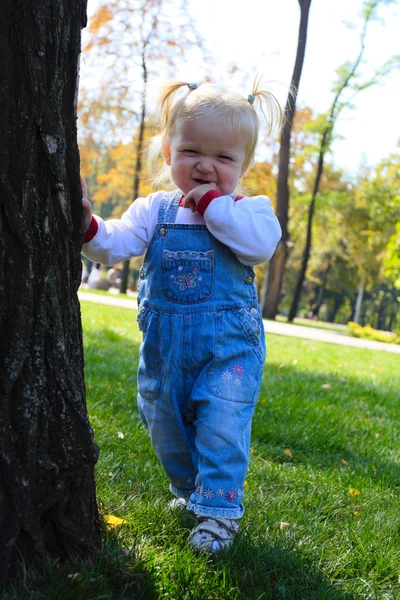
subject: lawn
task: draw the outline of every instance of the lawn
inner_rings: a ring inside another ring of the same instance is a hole
[[[43,574],[28,574],[23,587],[10,588],[6,598],[41,598],[63,600],[79,598],[232,600],[236,599],[309,600],[400,599],[400,501],[399,357],[384,352],[354,349],[320,342],[268,335],[268,355],[262,389],[253,424],[251,462],[246,483],[245,510],[241,533],[230,554],[216,558],[194,555],[187,545],[187,536],[193,524],[192,515],[172,512],[167,503],[171,498],[165,476],[154,455],[136,408],[136,372],[140,335],[133,310],[82,303],[86,364],[85,368],[90,418],[101,453],[97,468],[97,490],[101,514],[125,520],[121,525],[105,529],[105,548],[94,562],[47,566]]]

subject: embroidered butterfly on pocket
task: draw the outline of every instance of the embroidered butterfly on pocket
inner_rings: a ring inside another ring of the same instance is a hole
[[[163,291],[166,298],[170,301],[185,304],[192,304],[206,300],[212,292],[214,276],[214,254],[212,250],[206,252],[184,251],[172,251],[163,249],[162,264]]]
[[[179,285],[179,289],[182,291],[189,288],[193,288],[196,287],[196,283],[197,275],[195,272],[190,272],[182,275],[177,275],[179,276],[174,277],[174,283],[178,285]]]

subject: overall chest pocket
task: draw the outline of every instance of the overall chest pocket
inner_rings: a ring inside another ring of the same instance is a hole
[[[176,303],[185,304],[199,303],[208,299],[212,293],[214,282],[214,252],[211,250],[205,252],[187,251],[175,251],[163,250],[162,257],[162,267],[163,289],[164,296],[169,300]]]

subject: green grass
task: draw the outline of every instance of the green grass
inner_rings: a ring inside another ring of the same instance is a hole
[[[124,518],[127,523],[105,533],[104,551],[91,562],[45,567],[42,573],[28,573],[24,584],[12,587],[4,598],[90,599],[169,599],[340,600],[377,599],[396,600],[400,598],[400,496],[399,357],[386,353],[271,335],[267,336],[268,356],[262,389],[253,427],[251,462],[246,483],[245,512],[240,536],[230,554],[217,558],[195,556],[187,546],[187,536],[193,524],[191,516],[171,513],[166,506],[170,496],[166,478],[156,459],[136,409],[136,371],[140,338],[134,311],[83,303],[83,315],[89,412],[101,453],[97,468],[98,500],[102,513]]]

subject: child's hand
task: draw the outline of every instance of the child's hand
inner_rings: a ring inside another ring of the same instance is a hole
[[[184,207],[190,208],[192,212],[196,212],[196,208],[197,204],[202,197],[209,191],[213,190],[217,190],[217,185],[213,183],[208,184],[203,184],[198,186],[194,188],[185,196],[184,203]]]
[[[81,185],[82,191],[82,203],[84,215],[84,220],[85,234],[89,229],[92,218],[92,207],[90,202],[87,197],[87,188],[84,180],[82,176],[80,176]]]

